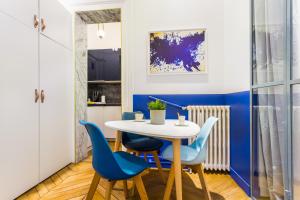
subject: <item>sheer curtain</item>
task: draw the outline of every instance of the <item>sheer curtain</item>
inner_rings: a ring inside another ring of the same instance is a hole
[[[299,158],[300,152],[300,97],[300,84],[295,84],[292,89],[293,95],[292,102],[293,100],[293,127],[292,125],[293,131],[293,167],[294,193],[294,199],[300,199],[300,156]],[[300,24],[300,0],[293,0],[293,47],[293,68],[292,75],[293,79],[300,79],[300,40],[300,28],[299,30]]]
[[[293,51],[293,75],[293,79],[299,79],[300,77],[300,36],[300,27],[299,29],[300,23],[300,0],[293,0],[293,10],[292,8],[293,16],[292,22],[293,30],[293,47],[292,45]]]
[[[286,158],[285,154],[286,150],[286,121],[285,116],[286,104],[285,100],[284,87],[279,85],[277,86],[264,87],[264,84],[271,82],[275,83],[284,80],[284,72],[286,65],[286,8],[286,0],[254,0],[253,15],[253,21],[254,25],[253,34],[253,59],[254,63],[253,68],[253,84],[262,87],[253,91],[256,101],[253,108],[253,112],[255,116],[254,127],[256,131],[255,143],[256,147],[256,158],[257,188],[257,196],[262,197],[269,197],[269,199],[284,199],[284,194],[286,170]]]

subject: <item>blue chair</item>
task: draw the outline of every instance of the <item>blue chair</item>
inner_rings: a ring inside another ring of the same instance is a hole
[[[105,199],[108,200],[110,199],[112,189],[117,180],[126,180],[132,178],[134,181],[141,198],[142,199],[148,200],[146,192],[140,173],[148,168],[148,164],[142,159],[138,157],[125,152],[112,152],[103,134],[99,128],[95,124],[81,120],[80,124],[85,126],[89,135],[91,139],[93,150],[92,148],[93,158],[92,162],[94,170],[96,171],[91,185],[86,200],[92,200],[98,184],[101,178],[108,180],[108,183],[105,195]]]
[[[163,146],[163,142],[161,140],[154,138],[145,136],[141,136],[136,134],[126,132],[122,132],[122,144],[127,148],[127,152],[133,152],[137,154],[135,155],[140,155],[142,152],[144,155],[144,157],[147,162],[147,154],[153,154],[153,156],[162,179],[164,183],[166,182],[165,178],[163,174],[162,168],[158,155],[159,152],[161,147]],[[122,115],[122,120],[134,120],[135,118],[135,113],[137,112],[124,112]]]
[[[214,117],[210,117],[201,128],[200,132],[197,136],[196,140],[189,146],[181,145],[180,149],[181,161],[183,167],[187,167],[191,168],[194,173],[198,173],[201,184],[203,189],[205,193],[205,198],[208,200],[212,200],[206,184],[204,177],[203,167],[202,163],[204,163],[206,159],[207,151],[207,140],[212,129],[218,119]],[[170,173],[167,184],[166,190],[164,195],[164,199],[170,199],[171,192],[174,181],[174,168],[172,162]],[[165,159],[173,162],[173,149],[172,144],[166,148],[162,154],[162,157]]]

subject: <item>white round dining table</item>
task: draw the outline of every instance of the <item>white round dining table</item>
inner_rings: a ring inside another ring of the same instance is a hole
[[[117,130],[116,140],[115,144],[114,151],[119,151],[121,146],[122,132],[128,132],[140,135],[154,137],[166,140],[171,141],[173,145],[174,163],[175,184],[176,188],[176,200],[182,200],[182,187],[181,166],[180,151],[181,139],[187,139],[195,137],[200,131],[200,127],[196,124],[190,121],[186,121],[184,126],[178,126],[178,120],[166,120],[165,124],[161,125],[155,125],[151,124],[149,120],[141,121],[143,122],[131,120],[121,120],[117,121],[109,121],[105,122],[105,125],[110,128]]]

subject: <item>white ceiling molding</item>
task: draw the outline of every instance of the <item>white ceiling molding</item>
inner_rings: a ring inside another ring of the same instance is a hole
[[[75,6],[79,6],[92,5],[103,4],[120,3],[125,1],[123,0],[59,0],[66,6],[72,7]]]

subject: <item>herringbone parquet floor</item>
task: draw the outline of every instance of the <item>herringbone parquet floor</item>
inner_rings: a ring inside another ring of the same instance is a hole
[[[94,171],[92,167],[92,158],[90,155],[87,159],[77,164],[72,164],[68,166],[19,197],[18,200],[80,200],[84,199],[93,177]],[[205,176],[209,188],[212,193],[212,200],[247,200],[249,199],[242,189],[238,187],[238,186],[229,175],[225,174],[206,173]],[[152,169],[142,177],[150,200],[157,200],[162,199],[165,187],[160,178],[156,169]],[[203,199],[200,182],[196,174],[183,173],[183,199],[190,200]],[[118,182],[114,188],[111,200],[125,200],[122,188],[122,183]],[[94,196],[94,200],[103,200],[105,190],[103,181],[102,179]],[[129,199],[139,199],[137,194]],[[175,192],[175,188],[173,189],[172,199],[174,199]],[[168,171],[166,169],[165,176],[168,176]],[[129,189],[131,188],[131,184],[129,181]]]

